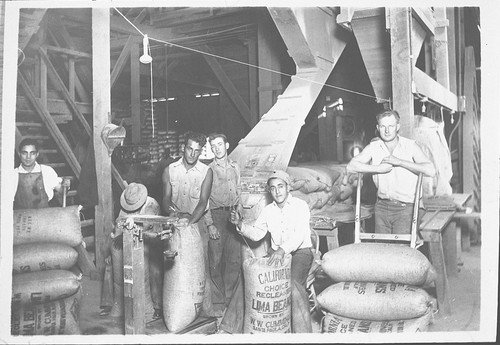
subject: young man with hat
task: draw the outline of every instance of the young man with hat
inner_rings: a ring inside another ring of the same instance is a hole
[[[18,149],[21,163],[15,170],[15,179],[13,183],[18,187],[14,199],[14,209],[32,209],[45,208],[49,207],[49,201],[54,197],[55,193],[60,193],[63,186],[69,188],[70,184],[70,180],[60,178],[52,167],[36,163],[39,156],[39,149],[38,144],[35,140],[27,138],[20,142]]]
[[[244,223],[240,210],[232,210],[230,218],[231,222],[236,225],[239,232],[253,241],[259,241],[269,232],[271,236],[271,246],[268,251],[268,265],[281,265],[286,254],[292,254],[291,272],[292,288],[292,333],[312,333],[312,328],[306,284],[307,276],[312,264],[313,259],[310,224],[310,211],[306,202],[292,196],[289,175],[280,169],[270,175],[267,182],[268,188],[273,200],[270,204],[266,205],[254,224]],[[241,300],[244,299],[243,288],[240,281],[220,326],[221,332],[234,333],[242,333],[242,328],[243,313]]]
[[[152,304],[154,311],[146,310],[146,314],[153,312],[152,319],[154,320],[162,318],[162,304],[163,266],[163,250],[161,242],[157,240],[151,240],[148,236],[144,236],[145,240],[144,244],[145,264],[144,268],[149,270],[149,281]],[[121,194],[120,201],[121,209],[117,218],[125,217],[129,215],[160,215],[160,207],[157,201],[148,195],[147,189],[143,184],[131,182]],[[122,248],[122,237],[118,232],[111,235],[115,249]],[[123,291],[115,291],[114,298],[123,298]],[[100,314],[106,316],[106,310]],[[116,267],[121,265],[113,265]]]

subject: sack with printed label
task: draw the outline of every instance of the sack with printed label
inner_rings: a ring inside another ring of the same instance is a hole
[[[11,326],[11,335],[18,335],[28,336],[39,335],[76,335],[81,334],[79,323],[79,317],[82,293],[80,288],[78,292],[71,296],[61,299],[37,305],[31,305],[21,306],[17,303],[12,303]]]
[[[81,277],[77,277],[73,272],[65,270],[51,270],[47,271],[40,271],[13,275],[12,286],[12,303],[20,303],[21,305],[32,304],[38,304],[56,300],[72,295],[80,288],[80,284]]]
[[[433,322],[433,313],[430,307],[429,310],[423,315],[417,318],[412,319],[398,320],[375,321],[371,320],[360,320],[341,316],[330,313],[326,313],[322,321],[321,329],[323,333],[405,333],[424,332],[428,330],[428,326]]]
[[[322,258],[322,267],[324,271],[330,278],[336,282],[376,282],[397,283],[418,286],[428,286],[436,279],[436,272],[426,257],[419,251],[406,245],[402,245],[383,243],[354,243],[333,249],[324,254]]]
[[[42,242],[61,243],[74,247],[82,243],[83,239],[81,230],[80,213],[81,206],[76,205],[65,207],[54,207],[38,209],[24,209],[14,210],[14,222],[13,245],[28,243],[38,243]]]
[[[277,266],[267,264],[268,258],[248,258],[243,263],[243,268],[245,287],[245,298],[244,333],[291,333],[291,327],[291,255],[287,254],[284,258],[283,265],[276,267]]]
[[[429,307],[432,307],[432,299],[426,291],[417,287],[404,284],[388,283],[352,282],[341,282],[328,287],[320,293],[317,297],[318,304],[325,310],[334,314],[357,319],[380,321],[385,320],[393,320],[417,318],[425,314]]]
[[[78,259],[78,252],[67,244],[57,243],[27,243],[13,246],[13,273],[23,273],[48,270],[59,269],[66,270],[75,265]]]

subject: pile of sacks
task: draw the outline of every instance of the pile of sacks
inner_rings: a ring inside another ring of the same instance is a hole
[[[347,174],[345,164],[339,164],[331,162],[323,161],[322,162],[304,163],[298,166],[291,166],[287,168],[287,172],[290,176],[290,183],[293,196],[301,199],[307,202],[311,211],[318,213],[337,202],[345,201],[352,195],[353,191],[357,184],[356,174]]]
[[[82,243],[82,237],[79,213],[81,206],[72,206],[63,208],[27,209],[14,211],[13,263],[11,331],[11,335],[44,335],[67,334],[80,334],[79,321],[79,313],[82,295],[81,286],[81,275],[77,276],[69,269],[75,265],[78,258],[78,254],[74,247]]]
[[[321,325],[323,333],[403,333],[426,331],[433,320],[435,301],[423,288],[432,285],[436,277],[436,272],[426,257],[419,251],[404,245],[380,243],[358,243],[339,247],[329,251],[322,258],[322,269],[335,283],[324,290],[317,296],[318,305],[325,314]]]

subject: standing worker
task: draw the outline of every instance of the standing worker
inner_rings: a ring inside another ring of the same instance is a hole
[[[212,186],[213,174],[211,168],[198,160],[206,141],[206,136],[202,134],[193,132],[187,132],[183,153],[183,158],[170,164],[164,171],[162,176],[163,188],[163,211],[169,215],[188,219],[188,225],[194,226],[198,228],[203,242],[206,278],[205,291],[201,313],[205,316],[215,316],[215,312],[213,306],[211,293],[212,287],[212,281],[210,277],[208,257],[208,242],[207,227],[212,225],[211,215],[208,211],[208,204]]]
[[[286,254],[292,254],[291,268],[292,294],[291,312],[292,316],[292,333],[312,333],[312,328],[308,297],[306,290],[306,281],[313,259],[310,224],[310,211],[306,201],[293,197],[290,191],[290,179],[288,174],[281,170],[273,172],[268,179],[267,184],[273,200],[270,204],[266,205],[253,225],[244,222],[239,210],[232,210],[230,218],[231,222],[236,225],[239,232],[253,241],[259,241],[269,232],[271,236],[271,246],[268,251],[268,265],[281,265]],[[220,333],[241,333],[243,329],[243,309],[244,291],[241,281],[241,273],[238,284],[228,308],[220,325]]]
[[[53,198],[55,193],[61,194],[63,186],[69,188],[70,186],[70,180],[60,178],[51,166],[38,164],[37,159],[39,155],[39,148],[38,144],[35,140],[27,138],[21,141],[18,148],[21,161],[20,166],[15,169],[15,178],[13,183],[18,187],[14,199],[14,209],[32,209],[45,208],[49,207],[49,201]]]
[[[227,155],[229,144],[224,134],[215,133],[208,136],[211,149],[215,156],[214,161],[209,165],[213,172],[213,181],[209,204],[213,224],[208,227],[209,240],[208,244],[210,271],[211,277],[216,287],[212,293],[214,303],[222,303],[227,307],[241,268],[242,259],[241,252],[241,237],[237,232],[234,225],[230,221],[230,211],[239,201],[240,191],[240,169],[236,162],[229,159]]]
[[[433,164],[426,156],[415,141],[398,135],[400,127],[400,117],[397,111],[391,110],[385,110],[376,115],[377,125],[376,127],[380,137],[375,139],[347,164],[347,172],[372,173],[374,182],[377,188],[377,200],[375,206],[375,233],[409,234],[411,230],[412,217],[418,174],[422,173],[427,176],[433,177],[435,173],[435,168]],[[419,212],[420,219],[424,212]]]

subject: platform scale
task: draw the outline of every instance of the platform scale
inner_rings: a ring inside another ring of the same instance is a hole
[[[167,329],[162,319],[146,322],[144,309],[145,301],[144,266],[144,237],[164,241],[164,255],[165,259],[175,260],[176,252],[170,249],[170,240],[176,217],[168,217],[149,215],[131,215],[117,219],[117,225],[123,232],[123,259],[124,281],[124,310],[125,334],[166,334],[170,333]],[[217,330],[217,319],[214,317],[199,317],[184,329],[175,334],[214,334]],[[144,230],[144,224],[153,225],[152,230]]]

